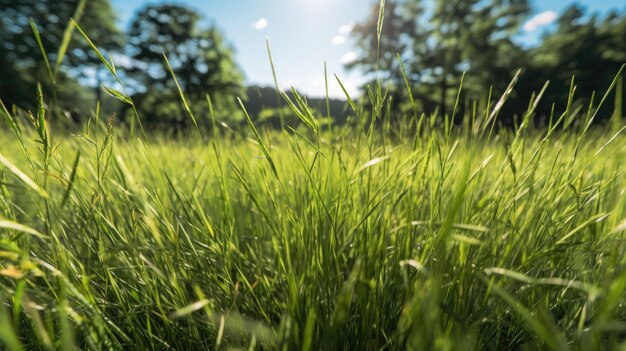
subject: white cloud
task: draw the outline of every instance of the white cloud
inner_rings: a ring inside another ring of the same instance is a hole
[[[252,23],[252,27],[256,30],[260,30],[258,31],[265,29],[268,25],[269,24],[267,19],[265,18],[261,18]]]
[[[546,11],[536,15],[526,22],[523,26],[524,31],[528,32],[532,32],[538,29],[555,21],[557,14],[553,11]]]
[[[332,39],[332,44],[335,45],[342,45],[346,40],[345,36],[341,35],[335,35]]]
[[[354,23],[350,23],[350,24],[340,26],[338,30],[340,34],[347,34],[351,33],[354,27]]]
[[[348,64],[354,61],[358,58],[356,53],[352,51],[350,51],[341,56],[340,61],[343,64]]]

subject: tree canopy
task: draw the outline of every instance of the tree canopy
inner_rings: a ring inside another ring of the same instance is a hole
[[[52,66],[56,66],[57,54],[62,44],[65,32],[71,17],[76,18],[82,27],[99,46],[103,50],[118,50],[123,46],[124,37],[116,25],[116,15],[108,0],[96,0],[84,1],[84,7],[79,7],[80,0],[0,0],[0,64],[0,76],[7,77],[0,80],[0,95],[5,103],[23,106],[33,106],[37,81],[50,91],[52,83],[46,69],[41,51],[29,22],[31,18],[40,33],[42,45]],[[99,60],[88,44],[75,30],[69,44],[57,82],[59,94],[76,97],[69,101],[58,99],[59,103],[68,107],[77,103],[76,96],[86,95],[72,77],[77,77],[86,72],[85,67],[99,64]]]
[[[538,92],[547,80],[551,82],[536,112],[544,116],[559,112],[567,106],[571,79],[575,77],[575,102],[589,100],[593,92],[602,96],[626,59],[626,13],[618,10],[603,14],[588,13],[578,5],[568,7],[537,43],[530,46],[519,39],[522,26],[532,12],[530,0],[386,0],[383,26],[379,28],[379,1],[372,6],[368,16],[355,26],[352,34],[360,55],[347,66],[359,70],[372,81],[377,80],[389,85],[392,111],[402,113],[413,111],[401,64],[405,69],[410,93],[415,99],[417,112],[451,114],[456,99],[461,76],[466,72],[461,95],[461,112],[468,107],[485,108],[506,89],[514,73],[521,68],[523,72],[502,113],[506,123],[513,123],[515,117],[524,111],[532,94]],[[78,120],[86,120],[97,99],[106,112],[119,111],[123,116],[127,112],[99,92],[105,71],[97,55],[77,31],[67,32],[70,17],[76,19],[84,31],[101,51],[124,61],[118,72],[130,86],[128,90],[142,119],[148,123],[176,129],[189,127],[191,121],[179,93],[179,87],[200,124],[209,124],[208,98],[212,104],[214,117],[221,120],[239,120],[242,116],[234,97],[245,97],[251,90],[243,87],[244,76],[234,60],[234,49],[216,25],[207,21],[194,9],[178,4],[159,4],[145,6],[136,13],[125,33],[117,28],[115,10],[108,0],[0,0],[0,98],[6,105],[34,108],[37,83],[41,84],[47,97],[66,115],[68,111]],[[601,120],[612,114],[623,114],[620,102],[625,98],[623,89],[616,89],[616,109],[604,108],[597,119]],[[332,102],[333,116],[344,122],[345,111]],[[72,33],[61,65],[58,55],[68,33]],[[41,37],[41,44],[46,52],[45,59],[31,27],[30,18]],[[272,106],[273,112],[265,114],[269,121],[282,112],[278,106]],[[46,58],[56,72],[51,80]],[[364,86],[363,100],[367,100],[368,92]],[[171,66],[171,72],[164,60],[166,56]]]
[[[488,100],[489,87],[493,88],[492,99],[498,97],[505,89],[516,71],[521,68],[525,71],[509,104],[506,118],[511,119],[525,109],[532,92],[538,92],[546,81],[552,81],[544,99],[563,107],[567,102],[571,78],[575,76],[578,96],[587,100],[594,91],[599,93],[606,91],[619,69],[626,61],[626,14],[614,11],[601,18],[596,14],[587,14],[580,6],[572,5],[561,14],[554,29],[547,34],[536,47],[523,47],[513,39],[521,33],[521,27],[532,11],[527,0],[387,0],[385,10],[384,24],[379,44],[377,31],[379,4],[373,6],[369,17],[355,27],[353,35],[360,50],[360,57],[348,65],[372,73],[378,70],[380,79],[391,84],[391,90],[396,92],[396,106],[400,109],[408,103],[403,75],[395,54],[399,55],[406,68],[409,84],[421,110],[428,113],[438,110],[442,115],[450,112],[450,108],[455,102],[460,79],[464,72],[468,73],[464,80],[462,98],[466,101],[478,101],[484,106]],[[547,103],[537,110],[546,115],[550,113],[551,104]]]
[[[423,0],[392,0],[386,2],[385,16],[380,45],[380,61],[377,60],[378,38],[376,28],[378,20],[379,5],[374,6],[369,17],[362,24],[355,26],[354,35],[363,55],[350,65],[370,71],[377,66],[394,85],[402,86],[403,79],[396,56],[397,52],[406,67],[409,81],[417,90],[413,92],[424,110],[433,110],[436,106],[444,113],[454,99],[452,88],[458,85],[458,80],[464,71],[474,72],[466,86],[471,94],[478,95],[484,94],[486,84],[496,82],[498,77],[504,75],[508,76],[523,56],[519,54],[521,49],[512,42],[511,35],[517,32],[530,9],[527,1],[482,0],[436,0],[428,8]]]
[[[173,78],[165,62],[165,54],[180,86],[197,114],[205,116],[204,121],[208,121],[208,108],[205,94],[209,95],[216,106],[215,112],[227,120],[237,113],[234,97],[244,97],[243,75],[233,60],[233,50],[225,41],[220,31],[214,26],[204,28],[200,26],[200,16],[193,10],[180,5],[156,5],[147,7],[140,11],[131,23],[128,35],[129,41],[128,53],[134,63],[129,73],[139,82],[137,98],[140,108],[149,121],[179,125],[189,123]]]

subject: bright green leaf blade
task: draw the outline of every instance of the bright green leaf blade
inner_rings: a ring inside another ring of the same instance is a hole
[[[59,69],[63,61],[71,40],[71,38],[75,28],[75,22],[70,20],[64,32],[61,44],[58,50],[56,64],[55,62],[54,77],[56,78],[58,74]],[[79,21],[83,14],[86,2],[86,0],[81,0],[78,4],[72,17],[76,21]]]
[[[33,235],[40,238],[47,238],[47,236],[36,230],[30,227],[20,224],[19,223],[7,220],[0,220],[0,228],[8,229]]]
[[[0,162],[27,185],[38,193],[41,197],[49,197],[46,191],[38,185],[29,177],[16,166],[7,159],[0,153]]]
[[[174,312],[171,316],[172,319],[180,318],[188,315],[196,311],[200,310],[204,307],[210,303],[210,301],[206,299],[202,299],[185,307]]]

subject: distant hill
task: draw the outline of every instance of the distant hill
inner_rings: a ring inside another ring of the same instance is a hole
[[[287,105],[281,97],[279,106],[275,89],[273,87],[252,85],[247,88],[247,97],[246,108],[253,118],[260,116],[264,110],[272,109],[276,110],[282,106],[284,109]],[[349,112],[347,101],[339,99],[330,99],[330,113],[334,123],[340,124],[344,124]],[[310,108],[317,111],[316,117],[326,117],[327,111],[326,98],[315,98],[305,97]],[[291,91],[286,94],[293,100],[293,95]]]

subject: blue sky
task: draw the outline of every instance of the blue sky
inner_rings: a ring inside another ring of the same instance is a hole
[[[350,92],[356,94],[362,78],[358,71],[349,72],[344,69],[342,62],[349,61],[354,55],[355,48],[349,37],[349,30],[351,25],[364,19],[374,1],[366,0],[176,0],[172,1],[122,0],[111,0],[113,6],[118,13],[120,24],[125,29],[137,10],[146,5],[165,2],[185,4],[197,10],[205,19],[206,23],[213,23],[219,27],[236,51],[236,60],[246,77],[246,82],[250,84],[273,85],[273,79],[265,45],[266,37],[270,40],[279,83],[284,88],[294,86],[311,96],[322,96],[324,92],[323,64],[327,62],[329,77],[336,73]],[[542,0],[532,2],[534,11],[526,24],[521,40],[530,45],[536,41],[560,12],[572,2],[567,0]],[[587,10],[603,12],[613,8],[626,10],[625,0],[578,0]],[[333,78],[329,88],[331,96],[339,97],[344,96]]]

